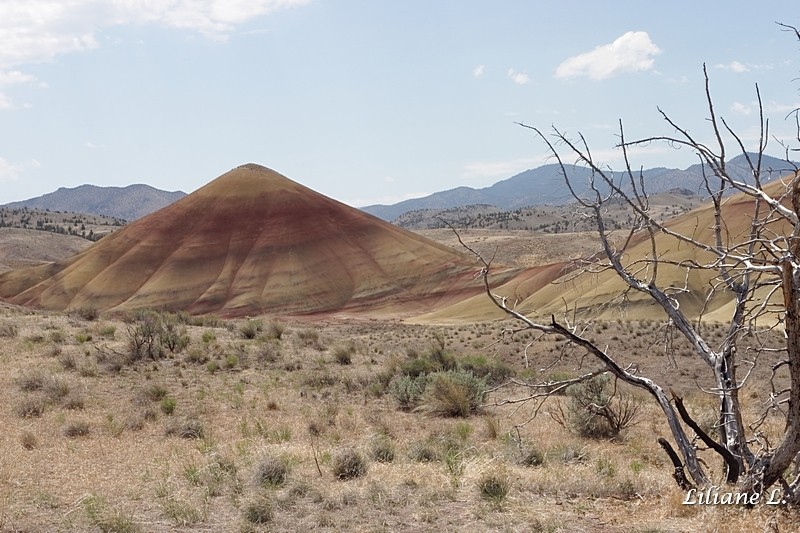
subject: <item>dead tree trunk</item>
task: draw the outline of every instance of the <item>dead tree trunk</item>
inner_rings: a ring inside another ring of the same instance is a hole
[[[708,487],[715,482],[698,456],[698,450],[687,434],[687,428],[720,457],[725,467],[725,482],[736,485],[739,490],[760,494],[779,483],[786,501],[800,503],[800,216],[800,172],[789,159],[778,183],[761,167],[768,136],[767,124],[761,113],[761,137],[752,153],[714,109],[707,72],[704,66],[708,119],[716,145],[714,149],[699,141],[660,111],[667,123],[678,133],[674,136],[655,136],[627,143],[620,123],[620,147],[626,168],[618,174],[597,165],[582,135],[575,142],[554,127],[552,137],[529,125],[550,150],[575,201],[593,216],[604,254],[591,265],[592,272],[613,271],[630,291],[642,292],[661,308],[668,324],[682,334],[711,373],[718,402],[718,440],[714,440],[692,420],[679,397],[671,401],[656,381],[620,366],[608,352],[581,334],[569,321],[551,317],[536,319],[508,305],[508,298],[493,292],[489,280],[491,264],[476,253],[483,265],[483,284],[494,305],[524,324],[518,331],[529,330],[560,336],[592,356],[605,370],[628,384],[646,391],[658,403],[677,451],[663,438],[658,439],[675,468],[675,479],[681,487]],[[695,151],[705,169],[704,186],[711,199],[714,218],[710,239],[683,233],[652,217],[644,177],[631,169],[628,157],[629,147],[661,141]],[[714,297],[729,298],[733,304],[724,341],[715,350],[701,332],[702,316],[688,316],[681,307],[677,295],[683,290],[664,283],[659,272],[667,267],[681,269],[687,274],[700,271],[711,277],[706,303]],[[772,373],[784,372],[788,386],[774,389],[768,409],[785,415],[785,430],[775,445],[758,432],[768,413],[748,422],[739,399],[759,356],[743,362],[739,353],[749,349],[755,353],[784,353],[786,359],[773,366]],[[634,222],[621,247],[615,246],[603,216],[610,203],[626,205]],[[725,203],[732,192],[752,202],[748,232],[729,234]],[[743,335],[767,327],[784,331],[784,342],[776,346],[743,345]],[[726,138],[730,138],[749,165],[751,177],[739,180],[727,168]],[[573,166],[563,163],[559,150],[563,148],[592,174],[587,193],[580,193],[570,174]],[[676,243],[696,250],[700,259],[666,260],[661,250]],[[633,242],[649,242],[648,253],[632,258]],[[534,385],[538,391],[566,387],[569,382]],[[743,376],[738,372],[746,362],[749,367]]]

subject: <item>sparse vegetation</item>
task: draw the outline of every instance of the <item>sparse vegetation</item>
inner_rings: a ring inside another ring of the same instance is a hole
[[[332,470],[336,479],[341,480],[348,480],[360,477],[366,474],[367,470],[367,465],[366,461],[359,452],[351,448],[346,448],[339,451],[333,456],[332,463]]]
[[[133,362],[140,361],[144,359],[148,359],[155,360],[160,358],[163,350],[160,340],[160,335],[164,332],[158,315],[152,312],[144,312],[136,319],[127,325],[128,359]]]
[[[132,516],[117,509],[111,508],[103,497],[95,495],[90,495],[83,500],[83,505],[86,513],[91,523],[103,533],[137,533],[143,530],[134,520]]]
[[[0,337],[9,338],[13,338],[17,336],[17,329],[15,325],[7,321],[0,321]]]
[[[333,348],[333,354],[334,360],[338,363],[342,365],[349,365],[352,361],[352,357],[356,350],[355,345],[351,342],[347,343],[338,345]]]
[[[86,480],[55,473],[56,479],[41,477],[35,483],[58,495],[61,484],[78,483],[85,495],[95,493],[91,475],[114,476],[125,491],[105,493],[74,527],[117,532],[155,522],[182,529],[226,529],[231,516],[253,531],[279,524],[289,530],[308,520],[348,527],[336,514],[351,507],[359,516],[352,527],[378,525],[374,506],[431,518],[413,524],[436,525],[436,515],[446,516],[453,497],[476,512],[467,521],[479,530],[500,506],[508,527],[523,527],[526,506],[561,491],[627,502],[632,496],[653,506],[673,489],[670,474],[657,466],[663,461],[653,439],[648,406],[640,406],[639,424],[628,426],[621,444],[586,438],[548,418],[520,427],[521,441],[514,428],[527,420],[512,406],[494,406],[494,397],[483,392],[513,374],[481,371],[509,366],[520,381],[533,375],[516,356],[520,345],[507,345],[487,358],[474,353],[474,338],[487,336],[488,326],[476,325],[449,329],[399,325],[387,334],[384,324],[318,326],[316,334],[332,347],[325,353],[292,334],[279,341],[264,333],[245,340],[238,329],[187,324],[187,335],[198,340],[205,330],[215,332],[214,341],[190,344],[181,358],[127,360],[127,334],[111,338],[98,334],[81,345],[65,341],[64,350],[53,360],[46,343],[26,345],[31,334],[59,331],[70,340],[87,325],[84,320],[43,330],[40,317],[11,318],[22,333],[8,342],[20,359],[10,359],[12,419],[8,422],[21,460],[36,466],[54,446],[68,446],[87,474]],[[560,514],[540,517],[543,524],[581,524],[581,509],[601,507],[580,497],[560,505]],[[96,449],[101,441],[105,454],[125,454],[145,466],[134,479],[123,465],[94,462],[77,454]],[[625,343],[637,343],[645,325],[611,322],[602,334]],[[467,384],[461,394],[436,397],[428,384],[438,379]],[[38,520],[57,523],[66,505],[52,511],[17,499],[16,508],[34,509]],[[117,373],[87,371],[95,365],[103,370],[118,353],[126,358]],[[358,346],[349,366],[336,361],[336,348]],[[113,326],[126,333],[126,324],[106,316],[101,327]],[[545,375],[575,377],[567,368],[546,369]],[[578,387],[571,387],[560,398],[566,411]],[[156,494],[154,504],[146,507],[134,495]],[[514,492],[512,479],[524,478],[527,489]],[[640,518],[643,514],[633,505],[618,511]],[[694,386],[676,373],[675,387]],[[663,360],[658,347],[653,347],[649,361]],[[227,355],[239,358],[235,367],[228,369]],[[205,369],[210,361],[219,366],[213,374]],[[685,516],[684,529],[691,529],[692,515]],[[652,336],[658,327],[652,322],[647,329]],[[483,417],[462,418],[482,410]],[[387,394],[372,395],[371,386]]]
[[[370,454],[373,460],[380,463],[389,463],[394,462],[396,446],[393,440],[387,436],[381,436],[373,440],[370,449]]]
[[[641,406],[641,400],[636,396],[624,390],[616,390],[610,379],[607,375],[600,375],[581,384],[570,387],[568,394],[569,399],[566,408],[561,408],[561,403],[553,415],[555,420],[583,437],[592,438],[615,438],[625,429],[636,423]]]
[[[262,496],[246,504],[244,508],[244,516],[247,521],[253,524],[266,524],[272,521],[274,514],[272,506],[267,498]]]
[[[72,438],[79,437],[83,437],[89,435],[91,432],[91,426],[88,422],[84,421],[76,421],[70,423],[66,425],[63,431],[64,436]]]
[[[259,486],[266,487],[275,487],[283,485],[286,481],[289,471],[288,463],[283,459],[267,455],[258,460],[254,476],[255,483]]]
[[[259,320],[249,320],[241,325],[239,329],[240,333],[244,339],[254,339],[263,329],[263,322]]]
[[[490,472],[485,474],[478,480],[478,487],[482,498],[496,504],[502,503],[506,498],[510,490],[510,482],[507,476],[502,472]]]
[[[92,305],[84,305],[72,311],[73,315],[87,321],[93,321],[97,319],[100,315],[99,311],[96,306]]]
[[[482,405],[487,383],[482,379],[476,378],[471,372],[460,371],[437,372],[429,375],[423,396],[425,410],[436,415],[452,417],[465,417],[476,412]]]

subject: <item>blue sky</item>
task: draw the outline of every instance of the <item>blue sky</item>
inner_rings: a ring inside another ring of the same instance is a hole
[[[701,139],[708,139],[701,65],[707,63],[717,110],[751,143],[757,125],[753,104],[758,83],[774,136],[790,139],[794,130],[785,115],[800,104],[800,43],[775,22],[800,25],[796,1],[743,2],[540,1],[224,0],[0,0],[0,204],[33,197],[63,186],[149,184],[162,189],[192,191],[239,164],[255,161],[311,188],[355,206],[396,201],[462,185],[482,187],[545,163],[544,145],[516,122],[586,134],[598,159],[614,167],[620,156],[613,148],[620,118],[630,139],[673,133],[657,112],[659,106]],[[688,151],[652,145],[637,154],[633,165],[685,167],[697,161]],[[781,156],[781,148],[773,141],[771,153]]]

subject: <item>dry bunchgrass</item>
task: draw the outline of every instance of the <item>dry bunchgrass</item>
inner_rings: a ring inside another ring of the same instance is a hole
[[[668,434],[655,407],[646,402],[641,421],[616,442],[580,439],[547,417],[548,406],[528,424],[529,409],[493,405],[495,399],[524,392],[508,388],[485,399],[482,414],[453,419],[400,410],[387,385],[410,349],[423,354],[442,333],[454,357],[478,351],[473,344],[494,342],[496,324],[444,328],[378,323],[281,324],[285,331],[314,333],[274,335],[266,319],[263,333],[250,340],[220,320],[186,325],[191,342],[187,352],[124,366],[112,374],[97,356],[100,350],[125,352],[125,335],[101,336],[79,343],[76,336],[88,322],[59,314],[10,314],[1,318],[18,332],[0,343],[0,358],[5,364],[0,393],[8,414],[0,440],[0,520],[20,531],[152,531],[375,530],[691,531],[708,529],[707,524],[736,523],[740,530],[763,531],[763,524],[776,520],[780,531],[792,531],[793,514],[756,510],[699,509],[681,504],[683,494],[673,485],[671,467],[653,437]],[[336,473],[341,449],[356,451],[366,468],[342,481]],[[602,334],[633,345],[645,324],[611,323]],[[686,364],[683,392],[692,411],[702,413],[709,407],[701,394],[691,395],[694,365]],[[504,345],[500,358],[524,378],[528,373],[518,351]],[[63,331],[61,355],[51,356],[48,343],[28,340],[53,331]],[[340,364],[333,350],[353,340],[358,348],[349,364]],[[539,362],[565,348],[548,339],[534,355]],[[229,354],[250,354],[249,364],[225,365]],[[768,419],[765,432],[773,441],[780,429],[779,418]],[[125,324],[105,315],[102,326],[126,332]],[[743,398],[746,409],[756,410],[763,397]],[[174,415],[164,414],[161,401],[174,398]],[[36,415],[21,415],[17,408],[29,401]],[[192,360],[194,349],[209,359],[201,365]],[[220,362],[214,374],[206,370],[207,361]],[[89,428],[68,438],[68,428]],[[487,476],[500,473],[494,489]],[[642,360],[643,367],[660,362],[655,358]],[[704,459],[713,465],[717,458],[707,454]],[[267,356],[260,356],[263,346],[270,346]],[[264,467],[267,456],[278,461]],[[214,339],[201,340],[210,331]]]

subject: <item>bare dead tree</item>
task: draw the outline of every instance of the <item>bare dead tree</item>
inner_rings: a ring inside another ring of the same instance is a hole
[[[521,311],[511,297],[497,293],[490,285],[491,262],[469,248],[483,264],[482,279],[490,301],[520,324],[503,334],[532,331],[565,339],[599,366],[574,379],[536,383],[513,380],[527,392],[516,398],[505,398],[502,403],[534,405],[534,417],[546,398],[606,371],[629,385],[646,391],[660,407],[675,447],[662,437],[658,439],[675,467],[675,477],[681,487],[708,487],[714,483],[714,473],[698,456],[701,446],[718,454],[725,471],[724,481],[749,494],[760,494],[770,487],[779,486],[785,501],[800,504],[800,174],[787,155],[783,174],[764,167],[763,160],[769,137],[769,123],[764,117],[757,85],[760,134],[756,146],[748,151],[743,140],[715,110],[707,71],[704,65],[705,93],[712,142],[707,144],[673,121],[665,111],[658,111],[675,133],[627,141],[620,121],[618,146],[624,158],[624,170],[617,173],[597,163],[583,135],[572,138],[555,127],[548,133],[527,124],[519,124],[534,131],[552,154],[575,201],[592,215],[603,252],[582,270],[589,273],[612,272],[624,282],[627,292],[642,294],[662,310],[668,328],[686,339],[713,379],[714,386],[709,392],[718,400],[716,440],[691,418],[682,398],[666,392],[656,379],[639,375],[636,365],[623,366],[609,349],[589,339],[586,324],[579,325],[572,314],[541,318]],[[634,147],[660,142],[690,150],[698,156],[704,170],[702,187],[710,199],[713,221],[711,227],[687,232],[652,215],[643,171],[633,169],[629,157]],[[731,303],[724,341],[715,347],[703,332],[705,309],[691,315],[680,304],[690,291],[688,278],[699,273],[709,280],[705,303],[722,298]],[[763,411],[751,421],[743,409],[740,397],[762,353],[779,354],[780,360],[772,366],[772,391]],[[621,203],[631,212],[634,222],[622,239],[609,229],[603,214],[612,202]],[[744,231],[732,231],[725,204],[734,200],[749,209]],[[781,416],[785,427],[777,442],[760,430],[769,414]],[[743,180],[728,166],[730,146],[745,159],[750,175]],[[756,333],[763,329],[780,330],[782,341],[771,345]],[[665,248],[679,246],[695,252],[678,261],[665,253]],[[588,189],[580,188],[574,173],[575,168],[590,170]],[[687,283],[675,285],[663,273],[669,269],[682,271]],[[787,385],[778,385],[775,378],[781,373]],[[646,252],[635,255],[643,243],[647,243]],[[576,164],[564,163],[567,154]]]

